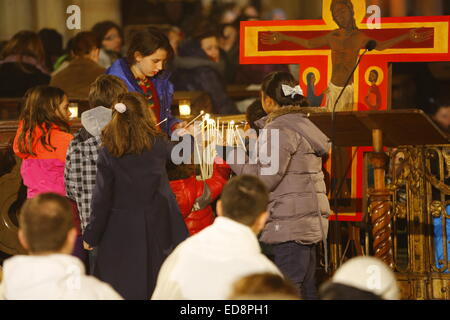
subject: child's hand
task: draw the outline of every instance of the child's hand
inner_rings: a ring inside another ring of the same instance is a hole
[[[93,250],[93,246],[92,248],[87,242],[83,241],[83,245],[84,249],[89,251]]]

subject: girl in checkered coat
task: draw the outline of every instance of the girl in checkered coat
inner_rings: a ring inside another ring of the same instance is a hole
[[[152,122],[145,97],[137,93],[128,93],[120,96],[112,112],[112,118],[101,134],[103,146],[100,150],[97,162],[97,171],[96,182],[92,197],[90,221],[84,233],[85,249],[90,250],[94,247],[98,247],[98,253],[93,274],[100,279],[111,284],[125,299],[149,299],[154,289],[158,273],[163,261],[180,242],[187,238],[188,233],[174,196],[170,188],[165,166],[170,157],[172,146]]]

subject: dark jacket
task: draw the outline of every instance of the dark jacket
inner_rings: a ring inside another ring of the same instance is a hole
[[[300,107],[282,107],[282,108],[257,121],[257,125],[263,125],[271,137],[275,129],[279,134],[279,140],[274,142],[279,155],[278,170],[273,174],[265,174],[261,169],[268,166],[261,163],[253,164],[231,164],[227,156],[227,162],[236,174],[250,174],[258,176],[266,185],[270,193],[270,200],[268,208],[270,216],[262,232],[260,240],[266,243],[280,243],[290,241],[295,241],[305,244],[317,243],[324,239],[328,231],[328,217],[330,209],[322,169],[322,156],[328,152],[330,147],[329,139],[303,114]],[[260,134],[263,145],[267,143],[270,151],[271,146],[270,139],[264,140],[264,134]]]
[[[167,118],[168,120],[160,125],[161,130],[171,136],[170,128],[177,123],[182,122],[171,114],[171,108],[174,90],[172,83],[169,81],[170,73],[167,71],[162,71],[155,76],[151,78],[157,92],[160,104],[160,119],[163,120]],[[125,59],[122,58],[115,61],[110,68],[107,69],[106,73],[117,76],[123,80],[128,88],[130,92],[138,92],[143,94],[143,92],[132,73],[128,64]]]
[[[71,98],[88,99],[90,85],[96,80],[98,76],[104,74],[105,69],[92,60],[84,58],[75,58],[70,62],[68,66],[59,72],[52,76],[50,85],[58,87],[64,90],[70,99]]]
[[[50,76],[34,58],[30,57],[24,57],[23,63],[18,62],[20,57],[16,56],[10,56],[0,62],[0,97],[23,97],[27,90],[38,85],[47,85],[50,81]]]
[[[213,112],[216,114],[237,114],[239,113],[233,101],[227,94],[225,84],[217,68],[213,68],[206,65],[204,66],[197,66],[190,68],[177,68],[172,75],[171,79],[177,91],[203,91],[209,94],[213,103]],[[187,41],[179,50],[179,55],[183,57],[195,57],[203,59],[206,61],[209,59],[199,45],[197,41],[191,40],[193,41]]]
[[[89,224],[84,232],[84,240],[93,247],[98,247],[98,255],[93,274],[100,279],[111,284],[125,299],[149,299],[154,289],[159,270],[164,260],[179,243],[188,237],[188,232],[177,204],[175,197],[170,188],[165,167],[171,148],[169,142],[160,137],[155,142],[151,150],[138,155],[125,155],[119,158],[115,158],[104,148],[100,149],[97,164],[97,177],[92,199],[92,210]]]

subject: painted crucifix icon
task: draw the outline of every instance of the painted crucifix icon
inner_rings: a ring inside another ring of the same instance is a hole
[[[241,22],[240,35],[240,64],[296,64],[300,65],[299,83],[309,100],[312,106],[332,108],[337,96],[347,80],[359,57],[370,40],[376,41],[375,49],[367,53],[362,60],[336,108],[337,111],[386,110],[391,109],[391,63],[396,62],[415,62],[450,61],[450,20],[450,16],[410,17],[397,17],[381,18],[377,26],[372,25],[366,14],[366,0],[322,0],[322,20],[251,21]],[[348,155],[336,163],[339,180],[343,172],[348,172],[340,198],[350,198],[352,206],[339,211],[339,220],[352,221],[361,221],[364,201],[363,178],[364,154],[372,148],[359,147],[348,151]],[[349,170],[345,159],[354,159]],[[326,166],[328,171],[331,165],[329,161]]]
[[[355,15],[352,2],[348,0],[333,0],[330,8],[333,19],[339,28],[320,36],[308,39],[295,36],[291,36],[282,32],[271,32],[262,34],[261,41],[263,44],[270,45],[279,44],[284,40],[308,49],[327,47],[331,48],[331,59],[332,65],[331,78],[326,91],[327,96],[326,101],[326,108],[331,111],[337,98],[344,86],[357,61],[360,50],[365,48],[366,44],[373,39],[357,27],[355,20]],[[376,41],[376,45],[375,50],[382,51],[406,40],[417,43],[427,41],[433,37],[433,30],[410,29],[403,34],[384,41]],[[336,107],[336,111],[349,111],[353,110],[354,98],[353,78],[345,90],[340,101]]]

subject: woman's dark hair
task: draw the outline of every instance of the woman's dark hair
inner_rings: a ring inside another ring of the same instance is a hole
[[[280,107],[287,106],[294,106],[307,107],[308,103],[307,99],[303,95],[297,94],[292,97],[291,95],[285,96],[282,90],[282,85],[287,85],[291,87],[294,87],[298,85],[298,81],[288,72],[279,71],[277,72],[273,72],[269,74],[263,79],[262,86],[262,92],[274,100]]]
[[[36,59],[39,64],[45,65],[45,54],[43,45],[41,40],[37,33],[30,31],[20,31],[13,36],[5,45],[2,49],[2,51],[0,54],[0,59],[3,59],[11,55],[15,55],[19,56],[19,62],[22,69],[26,72],[32,72],[26,68],[22,62],[24,57],[27,56],[32,57]]]
[[[168,59],[173,56],[173,49],[166,35],[155,27],[150,27],[143,31],[138,31],[133,34],[127,53],[126,59],[129,64],[132,65],[136,62],[135,59],[135,52],[139,52],[143,57],[151,55],[157,51],[158,49],[162,49],[166,51],[168,55]]]
[[[72,45],[71,49],[73,56],[80,57],[84,56],[88,54],[93,50],[99,48],[98,44],[96,40],[95,35],[91,32],[79,32],[73,39]]]
[[[255,121],[256,121],[262,118],[267,115],[262,106],[261,101],[262,100],[258,99],[249,105],[246,111],[246,119],[250,127],[251,128],[256,130],[260,129],[255,125]]]
[[[219,26],[214,24],[209,21],[205,20],[199,22],[197,26],[192,35],[192,38],[199,42],[204,39],[206,38],[213,37],[219,38],[220,34],[220,30]]]
[[[104,21],[98,23],[94,25],[91,31],[93,32],[100,48],[102,47],[102,42],[104,39],[109,30],[113,29],[113,28],[117,29],[118,33],[123,40],[123,35],[122,30],[119,25],[111,21]]]
[[[57,30],[45,28],[40,30],[38,34],[42,42],[45,54],[45,59],[46,65],[48,70],[53,70],[53,65],[57,58],[62,55],[63,51],[63,37]]]

